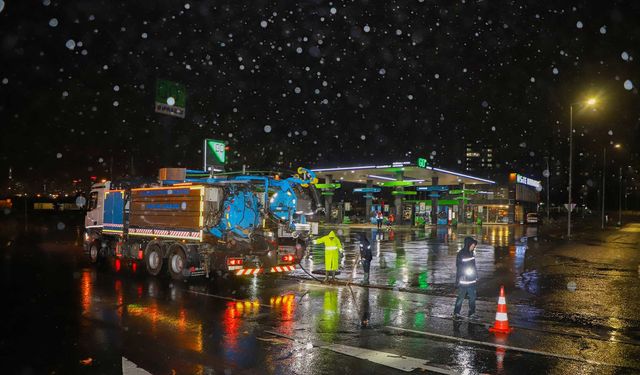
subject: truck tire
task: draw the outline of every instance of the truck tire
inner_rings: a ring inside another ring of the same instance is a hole
[[[147,249],[144,256],[145,263],[147,270],[149,274],[154,276],[158,275],[161,271],[163,266],[163,258],[162,253],[160,247],[156,244],[151,244]]]
[[[183,280],[184,278],[183,271],[186,266],[187,262],[186,256],[184,252],[181,247],[177,246],[173,246],[170,251],[168,257],[168,267],[169,273],[172,279],[177,280]]]

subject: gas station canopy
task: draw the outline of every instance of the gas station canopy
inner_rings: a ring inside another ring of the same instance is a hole
[[[366,184],[368,179],[372,181],[374,185],[389,186],[394,186],[393,181],[405,181],[401,185],[422,186],[428,186],[432,185],[432,177],[438,177],[437,185],[455,185],[464,184],[468,185],[485,184],[495,184],[495,182],[490,180],[440,168],[429,166],[426,160],[421,158],[415,163],[406,161],[379,165],[366,165],[346,167],[321,168],[313,169],[319,179],[330,178],[335,181]]]

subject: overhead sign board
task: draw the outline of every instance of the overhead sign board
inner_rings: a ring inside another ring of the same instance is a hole
[[[207,171],[220,171],[224,170],[224,166],[226,162],[226,145],[224,141],[217,140],[211,139],[205,139],[204,144],[204,169]]]
[[[185,86],[179,83],[161,79],[156,81],[155,108],[155,112],[181,118],[185,118],[186,104],[186,90]]]
[[[520,174],[516,174],[516,183],[517,183],[533,187],[537,189],[541,189],[541,182],[521,175]]]
[[[418,158],[417,161],[417,166],[420,168],[427,168],[428,166],[428,160],[425,158]]]

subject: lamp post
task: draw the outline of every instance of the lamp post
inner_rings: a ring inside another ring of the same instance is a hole
[[[601,229],[605,229],[605,187],[606,165],[606,147],[603,147],[603,161],[602,182],[602,202],[601,223]]]
[[[579,104],[583,104],[585,106],[592,106],[596,104],[597,100],[594,98],[590,98],[583,103],[580,102],[571,104],[570,107],[570,126],[569,149],[569,173],[568,196],[568,202],[567,209],[568,213],[567,220],[567,236],[570,240],[571,232],[571,223],[572,201],[572,168],[573,156],[572,158],[573,150],[573,106]]]
[[[603,160],[602,183],[602,202],[601,223],[601,229],[605,228],[605,188],[606,166],[606,147],[607,146],[603,147]],[[619,149],[622,147],[621,144],[615,144],[614,147],[615,149]],[[619,219],[618,224],[619,226],[620,220],[620,219]]]
[[[620,167],[619,172],[619,206],[618,219],[617,226],[620,227],[621,225],[621,221],[622,201],[622,167]]]

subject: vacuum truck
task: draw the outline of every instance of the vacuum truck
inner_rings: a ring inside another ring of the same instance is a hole
[[[157,182],[148,184],[104,181],[92,185],[85,219],[84,250],[92,262],[97,263],[111,259],[143,262],[149,275],[158,275],[165,270],[175,279],[229,272],[239,276],[292,271],[305,251],[311,235],[317,234],[318,224],[312,220],[317,208],[317,194],[314,186],[317,180],[313,171],[299,167],[296,175],[282,179],[277,175],[228,174],[221,176],[210,176],[207,172],[175,168],[162,168]]]

